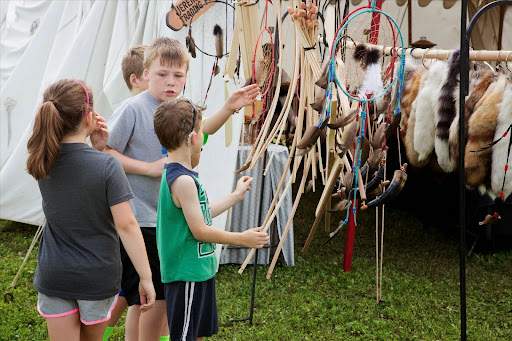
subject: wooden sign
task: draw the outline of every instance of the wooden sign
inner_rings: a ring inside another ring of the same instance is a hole
[[[180,0],[172,6],[171,10],[168,13],[166,19],[166,25],[170,28],[175,31],[179,31],[183,26],[188,26],[191,22],[199,17],[211,7],[215,4],[215,1],[199,0]]]

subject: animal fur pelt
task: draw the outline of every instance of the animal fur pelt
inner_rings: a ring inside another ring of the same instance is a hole
[[[406,90],[402,94],[401,100],[401,104],[402,120],[400,126],[400,133],[402,140],[404,140],[408,129],[408,121],[410,114],[412,104],[416,98],[419,91],[420,86],[422,77],[423,77],[424,69],[419,68],[414,73],[411,78],[407,83]]]
[[[490,183],[490,166],[492,157],[490,148],[479,152],[471,152],[489,145],[493,141],[495,134],[497,122],[497,118],[500,110],[499,104],[501,103],[506,82],[505,76],[501,76],[496,83],[495,86],[488,89],[489,94],[484,96],[481,104],[475,111],[469,120],[468,135],[468,139],[465,151],[465,168],[466,184],[471,187],[479,187],[481,193],[483,194],[487,185]]]
[[[467,138],[468,124],[469,120],[475,109],[476,104],[482,97],[491,83],[494,81],[494,73],[489,70],[479,70],[470,74],[470,88],[474,88],[467,99],[465,105],[465,135]],[[458,163],[459,155],[459,114],[457,114],[450,127],[449,140],[450,163],[455,167]],[[461,88],[457,86],[457,90]],[[458,102],[457,107],[458,109]]]
[[[417,97],[416,114],[416,120],[414,130],[414,138],[413,143],[414,149],[418,154],[418,162],[421,163],[428,161],[434,148],[435,128],[434,117],[439,105],[438,101],[440,90],[440,84],[443,84],[447,76],[448,66],[446,62],[442,61],[435,61],[429,68],[427,77],[424,85],[419,92]]]
[[[215,41],[216,53],[217,58],[222,58],[224,54],[223,49],[224,51],[223,44],[223,31],[221,27],[217,24],[214,27],[213,33],[215,37]]]
[[[454,168],[450,160],[448,139],[450,126],[452,123],[458,112],[458,107],[457,103],[458,97],[456,93],[458,89],[458,83],[460,64],[460,51],[456,49],[450,58],[448,75],[441,89],[439,100],[439,109],[435,118],[436,129],[435,134],[435,150],[439,164],[444,171],[448,173],[452,172]]]
[[[512,133],[510,130],[506,136],[492,147],[491,181],[491,188],[489,193],[492,198],[498,197],[504,183],[502,200],[505,201],[512,192],[512,169],[509,169],[506,173],[506,177],[504,180],[505,174],[505,168],[507,160],[507,154],[510,141],[512,137]],[[495,141],[499,139],[509,127],[512,123],[512,84],[508,83],[503,93],[503,99],[499,107],[499,114],[497,118],[497,124],[494,136]],[[512,162],[512,155],[508,154],[509,166]]]
[[[402,86],[402,91],[401,96],[404,96],[405,86],[412,76],[417,69],[421,67],[422,68],[421,64],[418,59],[410,56],[406,56],[405,59],[404,72],[404,76]],[[393,85],[391,90],[392,94],[391,95],[391,110],[394,112],[396,108],[396,104],[398,91],[401,83],[397,80]],[[395,63],[395,68],[394,66],[395,73],[398,73],[400,68],[400,58]],[[379,99],[376,100],[379,101]]]
[[[409,116],[407,122],[407,128],[405,132],[405,137],[403,141],[405,146],[407,158],[411,165],[419,168],[423,167],[428,163],[428,159],[423,159],[421,163],[419,160],[419,155],[414,147],[415,131],[417,113],[418,99],[418,95],[421,91],[421,90],[425,85],[426,81],[428,81],[428,72],[422,71],[424,72],[418,73],[413,76],[413,80],[419,79],[419,85],[413,84],[414,88],[410,90],[409,96],[411,99],[414,94],[414,99],[411,105]]]

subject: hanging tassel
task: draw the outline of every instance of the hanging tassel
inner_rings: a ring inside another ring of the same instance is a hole
[[[196,58],[196,51],[195,44],[194,40],[191,35],[191,30],[190,28],[188,34],[186,37],[186,45],[190,54],[191,54],[192,58]]]
[[[223,32],[221,27],[217,24],[214,27],[213,33],[215,37],[215,41],[216,53],[218,59],[222,58],[224,54],[223,49]]]

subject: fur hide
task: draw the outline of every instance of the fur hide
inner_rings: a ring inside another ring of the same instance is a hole
[[[406,89],[409,81],[412,76],[417,69],[422,68],[421,64],[417,59],[410,56],[405,56],[404,74],[404,78],[403,79],[401,97],[403,97],[408,90]],[[391,111],[394,113],[397,105],[396,100],[397,102],[397,97],[400,84],[398,78],[393,85],[391,91],[392,92],[391,99]],[[399,72],[400,64],[400,59],[398,59],[395,64],[394,70],[395,74]],[[381,106],[378,104],[379,108]],[[379,101],[379,99],[376,100]]]
[[[478,152],[471,152],[487,146],[493,141],[495,134],[497,122],[497,118],[500,110],[499,105],[501,103],[506,82],[506,78],[501,76],[494,87],[489,87],[488,92],[482,99],[481,105],[475,111],[469,120],[468,135],[468,139],[465,151],[465,168],[466,184],[471,187],[479,187],[482,193],[482,185],[487,186],[490,181],[490,166],[492,157],[490,149]]]
[[[436,127],[435,140],[435,151],[438,159],[438,163],[445,172],[449,173],[454,170],[453,166],[450,161],[449,149],[449,145],[448,141],[449,137],[449,130],[452,123],[458,112],[457,101],[458,97],[455,93],[458,89],[458,83],[460,63],[460,51],[456,50],[450,58],[450,64],[448,74],[446,80],[441,89],[439,100],[439,108],[435,120]]]
[[[417,101],[416,123],[414,130],[414,148],[418,154],[418,162],[428,161],[434,148],[435,130],[435,125],[434,116],[438,109],[439,104],[438,102],[440,89],[439,84],[443,84],[446,80],[448,69],[447,63],[443,61],[435,61],[428,71],[428,77],[424,85],[418,94]]]
[[[412,166],[420,168],[425,166],[428,162],[428,159],[425,159],[420,162],[419,155],[414,147],[415,131],[417,115],[417,108],[419,104],[418,97],[419,92],[425,87],[426,82],[428,82],[429,75],[427,71],[423,71],[421,72],[417,72],[413,77],[413,87],[409,93],[409,97],[415,96],[412,102],[409,115],[407,122],[407,128],[405,131],[405,137],[403,141],[404,142],[407,158],[409,162]],[[419,83],[416,88],[416,85],[414,82],[416,82],[416,78],[419,78]]]
[[[494,73],[489,70],[480,70],[473,73],[470,77],[470,90],[473,86],[474,90],[470,94],[465,103],[465,135],[467,141],[468,122],[475,109],[477,102],[482,98],[489,86],[494,80]],[[459,115],[458,111],[456,116],[450,127],[449,136],[449,145],[450,161],[454,169],[457,168],[459,157]],[[458,97],[456,105],[458,109],[459,102]],[[461,87],[457,86],[457,93]]]
[[[510,140],[512,137],[512,133],[510,130],[507,135],[492,147],[491,181],[491,187],[489,194],[493,199],[499,195],[504,182],[503,195],[503,201],[505,201],[512,192],[512,170],[510,166],[512,165],[512,155],[508,154],[509,168],[506,174],[506,179],[504,179],[508,148]],[[499,114],[497,118],[497,124],[494,136],[495,141],[499,139],[509,127],[512,123],[512,84],[508,83],[503,93],[503,100],[499,106]]]
[[[424,69],[418,68],[413,74],[411,78],[407,83],[406,91],[402,92],[401,103],[402,120],[400,124],[400,136],[403,141],[407,133],[408,127],[408,122],[411,110],[412,104],[416,98],[419,91],[420,86],[422,77],[425,71]]]

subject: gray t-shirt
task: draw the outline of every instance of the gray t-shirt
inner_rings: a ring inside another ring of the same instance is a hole
[[[38,181],[46,223],[39,248],[38,263],[34,279],[34,285],[39,292],[49,296],[87,300],[102,300],[116,295],[120,289],[122,265],[121,264],[119,239],[110,209],[114,205],[130,200],[134,197],[120,162],[113,156],[98,151],[84,143],[61,143],[61,151],[49,177]]]
[[[130,158],[147,162],[154,162],[166,156],[162,152],[162,147],[158,140],[154,128],[154,113],[161,102],[150,95],[147,90],[138,95],[133,97],[122,103],[120,107],[116,110],[108,123],[110,133],[107,145],[111,148]],[[140,175],[127,173],[128,180],[134,193],[135,197],[131,202],[131,207],[138,222],[141,227],[156,227],[156,219],[160,182],[161,177],[151,177]]]

